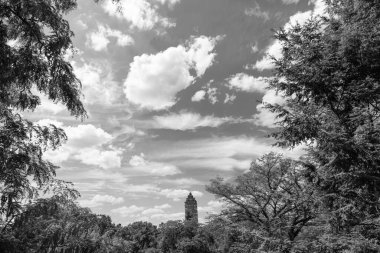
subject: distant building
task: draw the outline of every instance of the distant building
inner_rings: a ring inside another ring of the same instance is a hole
[[[186,221],[190,221],[192,220],[198,222],[198,217],[197,202],[193,196],[190,192],[185,202],[185,219]]]

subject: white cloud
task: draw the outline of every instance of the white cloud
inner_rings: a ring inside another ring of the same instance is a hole
[[[271,89],[272,90],[267,90],[265,94],[262,99],[262,102],[265,103],[276,104],[283,105],[285,103],[285,99],[283,95],[277,93],[275,90]]]
[[[193,130],[197,128],[204,127],[217,127],[223,124],[228,123],[232,123],[241,122],[241,119],[236,119],[229,117],[225,117],[221,118],[209,115],[205,116],[201,116],[200,114],[196,113],[182,111],[179,113],[174,113],[168,114],[161,116],[154,116],[153,118],[155,122],[154,127],[156,128],[160,128],[185,131],[186,130]]]
[[[125,206],[118,208],[110,210],[112,211],[110,212],[118,214],[124,217],[138,213],[139,213],[145,209],[144,207],[141,207],[134,205],[130,206]]]
[[[287,5],[293,4],[297,4],[300,0],[282,0],[283,3]]]
[[[212,64],[216,55],[213,51],[215,47],[217,42],[224,38],[222,36],[218,36],[213,38],[211,37],[202,36],[198,37],[193,37],[188,43],[187,56],[191,66],[194,68],[197,73],[197,77],[202,76],[205,72]]]
[[[171,7],[172,7],[180,2],[182,0],[154,0],[162,4],[163,5],[168,4],[170,8]]]
[[[180,174],[181,172],[176,166],[169,164],[167,164],[156,162],[147,161],[144,156],[144,154],[139,154],[141,155],[136,155],[132,156],[129,162],[129,163],[133,168],[136,171],[141,175],[142,172],[158,176],[164,176]]]
[[[101,51],[106,49],[110,41],[107,37],[107,36],[104,32],[100,30],[100,31],[87,34],[86,46],[90,47],[91,48],[96,51]],[[102,28],[101,26],[100,28]]]
[[[261,8],[257,2],[255,3],[255,7],[246,9],[244,13],[248,16],[255,16],[255,17],[263,19],[264,21],[268,21],[270,19],[269,14],[270,13],[266,11],[262,11]]]
[[[174,199],[172,200],[174,201],[179,201],[185,199],[190,192],[189,190],[177,189],[163,189],[160,191],[160,195],[162,195],[168,198]],[[203,193],[198,191],[191,191],[192,195],[195,197],[199,197],[203,196]]]
[[[125,200],[121,197],[116,197],[109,195],[100,195],[98,194],[94,196],[89,200],[80,200],[79,202],[82,206],[87,207],[91,207],[89,208],[100,206],[105,204],[109,204],[113,205],[122,203]]]
[[[150,217],[156,219],[160,221],[160,223],[163,222],[170,220],[180,220],[184,218],[184,213],[182,212],[178,212],[180,213],[174,213],[156,214]]]
[[[212,200],[208,202],[206,206],[199,206],[198,209],[199,212],[203,212],[209,214],[215,214],[220,213],[220,212],[222,208],[225,204],[223,202],[216,200]]]
[[[89,64],[85,63],[81,67],[74,63],[73,65],[75,74],[82,83],[82,92],[84,95],[84,102],[87,104],[103,104],[109,105],[113,104],[121,98],[122,93],[122,89],[114,79],[113,72],[111,68],[108,63],[95,63]]]
[[[127,99],[133,103],[145,108],[155,110],[165,109],[175,104],[176,100],[176,94],[180,91],[191,85],[194,79],[203,75],[207,68],[211,66],[216,55],[212,52],[217,42],[221,37],[214,38],[202,36],[194,39],[185,46],[180,45],[176,47],[171,47],[159,53],[150,55],[145,54],[134,57],[133,61],[130,65],[130,71],[124,84],[124,89]],[[190,69],[196,72],[196,76],[190,75]]]
[[[122,174],[119,172],[112,172],[112,171],[95,168],[83,169],[78,166],[67,172],[68,173],[69,173],[70,178],[74,178],[77,184],[81,183],[82,184],[86,183],[90,180],[96,181],[97,182],[92,182],[92,184],[104,182],[102,183],[106,182],[104,181],[112,182],[112,184],[125,184],[126,181],[127,183],[127,177]],[[72,175],[73,170],[75,170],[75,175]]]
[[[49,120],[41,120],[36,123],[39,125],[46,125],[52,123],[57,126],[63,128],[68,138],[68,141],[56,150],[50,150],[44,153],[45,157],[55,163],[60,163],[72,159],[80,160],[83,164],[96,165],[105,169],[120,167],[121,161],[122,151],[111,146],[105,148],[104,145],[108,144],[112,141],[113,137],[102,129],[90,124],[74,126],[65,126],[60,122]]]
[[[266,54],[262,59],[257,61],[253,67],[253,68],[258,70],[261,71],[268,69],[273,69],[275,66],[271,57],[278,59],[282,57],[282,44],[277,40],[276,40],[266,49],[265,54]]]
[[[265,126],[263,127],[273,128],[277,127],[275,123],[276,123],[277,119],[276,118],[276,114],[272,113],[268,109],[264,108],[264,105],[268,103],[271,104],[276,104],[283,105],[285,102],[285,98],[279,94],[275,93],[277,92],[273,90],[268,90],[265,94],[262,99],[263,104],[258,104],[256,108],[258,112],[258,113],[254,115],[254,123],[259,126]]]
[[[252,53],[256,53],[259,52],[258,44],[257,40],[255,43],[251,45],[251,49]]]
[[[204,185],[204,183],[200,181],[193,178],[179,178],[175,179],[164,179],[159,182],[166,183],[171,185],[175,185],[183,187],[190,187],[194,185]]]
[[[82,148],[97,146],[101,145],[108,142],[112,140],[112,136],[106,132],[102,129],[90,124],[84,125],[79,125],[75,127],[69,126],[64,128],[68,138],[66,145]]]
[[[81,150],[78,154],[74,155],[74,158],[80,160],[82,163],[90,165],[96,165],[106,169],[107,168],[117,168],[121,166],[121,160],[122,150],[113,148],[114,149],[108,150],[101,150],[89,148],[90,149],[85,149]]]
[[[159,6],[147,0],[123,0],[116,4],[111,0],[105,0],[102,6],[106,13],[119,19],[125,20],[130,23],[131,28],[136,28],[142,30],[151,30],[154,28],[166,28],[175,26],[175,23],[169,19],[161,16],[158,12]],[[179,1],[168,0],[170,1],[159,0],[162,5],[167,3],[172,5]]]
[[[203,193],[199,191],[192,191],[185,189],[178,189],[178,186],[176,189],[168,188],[161,188],[154,184],[142,184],[138,185],[128,184],[123,187],[123,191],[129,194],[133,194],[134,193],[138,194],[142,194],[142,196],[147,196],[151,197],[152,195],[169,198],[175,201],[179,201],[180,199],[184,199],[191,192],[195,197],[199,197],[203,196]]]
[[[196,102],[197,102],[201,101],[205,99],[206,91],[202,90],[197,91],[193,96],[192,95],[191,101]]]
[[[77,23],[81,29],[84,30],[88,28],[88,26],[83,20],[79,19],[76,21],[76,25]]]
[[[230,77],[228,80],[229,87],[232,88],[243,91],[248,92],[259,92],[264,93],[266,89],[267,85],[267,78],[261,77],[256,77],[248,75],[244,73],[239,73]]]
[[[99,25],[98,27],[98,31],[87,34],[87,38],[86,45],[96,51],[100,51],[105,50],[110,42],[109,37],[113,37],[117,39],[116,43],[120,46],[128,46],[134,44],[134,42],[133,38],[126,34],[123,34],[121,31],[112,29],[107,26]]]
[[[314,0],[310,1],[314,6],[313,10],[308,11],[304,12],[299,12],[295,14],[290,17],[288,22],[286,23],[284,27],[286,30],[290,28],[297,23],[301,25],[305,23],[309,19],[314,16],[323,15],[326,7],[323,0]],[[265,50],[265,55],[262,59],[257,61],[252,68],[262,71],[268,69],[273,69],[274,67],[273,61],[271,58],[271,56],[277,59],[282,58],[282,47],[281,43],[277,39]],[[291,0],[283,0],[283,2],[291,3],[297,1]]]
[[[141,221],[147,221],[151,222],[158,223],[164,222],[168,220],[179,219],[183,218],[184,216],[183,212],[179,213],[167,213],[168,209],[172,206],[168,204],[163,204],[161,205],[157,205],[153,207],[146,207],[133,205],[129,206],[125,206],[111,210],[110,212],[121,216],[128,219],[128,222]]]
[[[248,169],[252,160],[272,151],[274,152],[283,153],[285,156],[297,159],[298,158],[305,153],[302,146],[291,150],[273,146],[274,141],[270,139],[265,139],[261,140],[256,138],[244,136],[238,137],[218,137],[202,139],[181,141],[176,141],[174,145],[169,145],[165,143],[160,144],[167,146],[165,153],[152,151],[150,155],[154,159],[165,159],[170,162],[184,168],[193,169],[207,169],[219,171],[232,171],[236,169],[243,170]]]
[[[56,103],[49,99],[48,98],[46,95],[40,93],[39,95],[41,103],[37,108],[35,112],[37,114],[43,114],[50,113],[54,115],[55,115],[62,112],[67,110],[65,106],[62,103],[58,102]]]
[[[141,184],[137,185],[129,184],[127,186],[126,184],[124,188],[123,186],[123,190],[128,193],[150,193],[159,192],[160,190],[160,188],[155,185],[151,184]]]
[[[204,88],[203,90],[200,90],[196,92],[193,96],[191,100],[194,102],[198,102],[207,98],[208,102],[212,104],[214,104],[218,102],[219,101],[218,94],[221,94],[217,91],[219,90],[215,87],[211,87],[211,85],[214,81],[215,80],[210,80]]]
[[[230,104],[234,102],[236,98],[236,95],[232,94],[230,94],[226,93],[225,95],[224,104],[226,104],[230,103]]]
[[[162,214],[164,213],[164,209],[168,209],[171,208],[171,205],[167,204],[162,204],[164,205],[157,205],[152,208],[145,209],[141,214],[144,215],[151,215]]]
[[[211,104],[214,104],[218,102],[219,101],[218,98],[217,93],[218,95],[217,88],[210,88],[210,86],[207,90],[208,99]]]

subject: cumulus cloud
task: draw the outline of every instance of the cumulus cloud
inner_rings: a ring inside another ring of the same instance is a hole
[[[215,38],[203,36],[194,38],[185,46],[181,45],[175,47],[171,47],[159,53],[150,55],[144,54],[140,56],[135,56],[130,66],[130,71],[124,83],[124,91],[129,101],[144,108],[155,110],[165,109],[175,104],[176,100],[176,94],[187,87],[192,84],[195,78],[202,76],[205,72],[212,64],[216,55],[213,51],[216,44],[221,38],[220,36]],[[190,73],[191,69],[195,72],[195,76]]]
[[[269,103],[270,104],[276,104],[283,105],[285,102],[285,98],[279,94],[275,93],[277,92],[273,90],[268,90],[265,94],[262,99],[263,104],[258,104],[256,108],[258,112],[258,113],[254,115],[254,124],[270,128],[274,128],[277,127],[275,123],[276,123],[277,119],[276,120],[276,115],[269,111],[268,109],[264,108],[265,104]]]
[[[141,173],[142,172],[158,176],[164,176],[180,174],[181,172],[177,167],[170,164],[166,164],[157,162],[146,161],[144,153],[141,154],[132,156],[129,162],[130,165],[132,166],[134,170]]]
[[[248,75],[244,73],[239,73],[230,77],[227,81],[230,88],[242,91],[249,92],[265,92],[265,88],[267,87],[267,78],[261,77],[256,77]]]
[[[209,115],[205,116],[201,116],[200,114],[190,112],[182,111],[179,113],[174,113],[168,114],[161,116],[153,116],[154,121],[154,128],[160,128],[185,131],[186,130],[193,130],[197,128],[206,127],[217,127],[223,124],[228,123],[236,123],[242,121],[239,119],[235,119],[231,117],[225,117],[221,118]]]
[[[154,2],[146,0],[123,0],[116,4],[111,0],[107,0],[103,2],[102,6],[106,13],[119,19],[127,21],[129,23],[131,28],[136,28],[142,30],[150,30],[158,28],[166,28],[175,26],[175,23],[171,20],[165,17],[161,16],[158,12],[159,7],[157,3],[164,4],[168,4],[171,6],[180,1],[172,0],[157,0]]]
[[[253,67],[253,68],[258,70],[261,71],[268,69],[272,69],[275,67],[272,57],[278,59],[282,57],[282,45],[279,40],[274,40],[271,45],[266,49],[265,54],[266,54],[262,59],[257,61]]]
[[[116,44],[120,46],[126,46],[133,45],[134,41],[132,37],[126,34],[124,34],[120,31],[118,30],[114,30],[107,26],[99,25],[97,30],[98,31],[87,34],[87,38],[86,45],[96,51],[100,51],[105,50],[110,42],[109,37],[113,37],[117,39]]]
[[[75,63],[73,64],[74,72],[79,80],[82,82],[82,92],[84,95],[84,102],[87,104],[103,104],[110,105],[116,102],[121,98],[122,90],[121,86],[114,80],[113,72],[108,63],[99,63],[101,62],[89,64],[85,63],[80,66]]]
[[[197,91],[193,96],[192,95],[191,101],[196,102],[197,102],[201,101],[205,99],[206,91],[202,90]]]
[[[216,104],[219,100],[218,96],[220,93],[216,87],[212,87],[211,85],[214,80],[210,80],[207,84],[203,89],[196,92],[191,99],[193,102],[197,102],[208,99],[207,100],[208,102],[212,104]]]
[[[114,148],[110,150],[102,150],[90,148],[89,149],[85,149],[80,151],[78,154],[74,155],[74,159],[75,158],[79,160],[83,163],[85,164],[99,166],[103,168],[116,168],[121,166],[121,160],[122,150]]]
[[[89,208],[100,206],[105,204],[109,204],[113,205],[122,203],[125,200],[121,197],[117,197],[109,195],[100,195],[98,194],[94,196],[89,200],[80,200],[79,202],[82,206],[87,207],[91,207]]]
[[[109,144],[113,137],[102,129],[90,124],[74,126],[64,126],[61,122],[49,120],[40,120],[35,124],[42,125],[54,124],[59,127],[63,128],[69,140],[62,146],[56,150],[50,150],[44,153],[44,156],[49,160],[58,163],[72,159],[80,160],[83,164],[96,165],[102,168],[107,169],[116,167],[120,167],[122,151],[111,146],[105,148],[104,145]]]
[[[284,29],[289,29],[297,23],[302,25],[309,19],[314,16],[323,15],[325,10],[325,4],[323,0],[313,0],[309,2],[311,2],[314,6],[313,10],[308,11],[304,12],[299,12],[295,14],[290,17],[288,22],[285,24]],[[282,47],[281,43],[276,39],[265,51],[265,56],[254,64],[253,68],[262,71],[268,69],[273,69],[274,67],[273,61],[271,57],[278,59],[282,57],[282,50],[281,52]],[[283,0],[283,2],[288,4],[298,2],[295,0]]]

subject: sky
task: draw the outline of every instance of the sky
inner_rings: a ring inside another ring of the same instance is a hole
[[[90,208],[96,213],[110,215],[114,222],[126,225],[135,221],[147,221],[157,224],[170,220],[184,220],[184,200],[191,190],[197,200],[200,221],[204,222],[208,215],[219,211],[223,204],[204,189],[211,179],[221,177],[229,180],[248,170],[252,161],[270,151],[280,152],[289,157],[298,158],[305,151],[300,147],[290,150],[282,150],[273,146],[274,140],[267,136],[275,130],[275,117],[262,107],[261,101],[280,104],[285,102],[282,96],[266,88],[266,81],[273,76],[273,64],[269,55],[281,58],[281,46],[273,37],[273,29],[283,28],[288,29],[297,22],[301,24],[311,17],[322,13],[324,8],[321,0],[122,0],[118,4],[105,0],[95,3],[91,0],[79,0],[77,9],[66,16],[75,35],[73,39],[76,53],[68,53],[67,58],[71,63],[75,73],[82,83],[83,100],[89,117],[82,121],[71,116],[63,105],[54,103],[42,96],[42,105],[36,110],[25,115],[41,126],[52,123],[66,130],[68,141],[58,149],[44,153],[45,158],[60,166],[57,172],[57,178],[73,182],[80,193],[79,204]]]

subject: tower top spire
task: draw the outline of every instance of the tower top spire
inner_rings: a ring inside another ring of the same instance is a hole
[[[198,222],[198,218],[197,203],[196,199],[194,197],[191,192],[188,195],[188,196],[185,201],[185,220],[190,221],[188,220],[193,220],[197,222]]]

